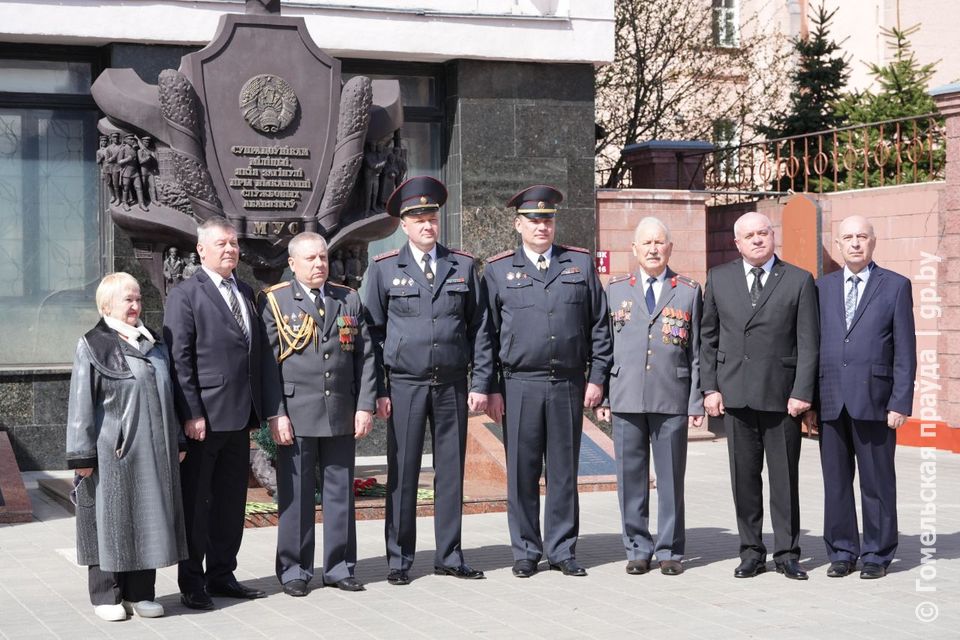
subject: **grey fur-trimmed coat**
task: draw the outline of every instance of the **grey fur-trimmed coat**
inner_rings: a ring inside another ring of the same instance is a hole
[[[178,457],[183,435],[174,408],[167,350],[161,343],[144,343],[145,354],[129,345],[102,321],[79,340],[72,373],[67,428],[67,461],[70,468],[94,467],[93,475],[79,481],[77,488],[77,562],[82,565],[99,565],[103,571],[116,572],[167,567],[187,557]]]

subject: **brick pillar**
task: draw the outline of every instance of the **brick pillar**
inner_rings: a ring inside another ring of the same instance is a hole
[[[712,158],[708,153],[714,149],[714,145],[708,142],[696,141],[651,140],[646,142],[630,144],[623,149],[622,156],[631,173],[632,187],[638,189],[683,190],[704,190],[705,164]]]
[[[960,346],[960,83],[934,89],[931,94],[945,120],[946,132],[946,187],[942,192],[940,200],[940,237],[937,255],[941,258],[936,286],[940,301],[938,349],[941,389],[938,400],[939,411],[944,421],[952,427],[960,427]],[[918,316],[918,328],[923,320]],[[915,415],[920,412],[915,408]]]

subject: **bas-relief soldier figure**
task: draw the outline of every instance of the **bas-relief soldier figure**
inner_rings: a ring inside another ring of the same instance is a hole
[[[385,207],[387,197],[397,188],[402,180],[400,170],[401,158],[400,160],[401,149],[397,140],[395,138],[395,144],[385,155],[384,166],[381,173],[379,187],[378,206]]]
[[[363,277],[363,265],[359,255],[359,249],[354,246],[347,251],[347,256],[344,262],[344,283],[354,289],[359,289],[362,283]]]
[[[382,143],[366,142],[363,160],[363,189],[364,199],[362,205],[362,211],[377,211],[380,197],[379,190],[380,185],[379,176],[384,167],[386,160],[382,150]]]
[[[155,204],[159,203],[157,189],[157,177],[159,174],[159,167],[157,154],[156,150],[152,148],[152,136],[142,136],[137,154],[140,167],[140,173],[144,190],[148,196],[151,204]]]
[[[272,436],[277,445],[277,479],[279,512],[276,572],[286,594],[295,597],[305,596],[314,573],[316,467],[319,462],[323,510],[323,583],[347,591],[364,591],[364,586],[354,575],[357,555],[353,485],[356,441],[372,430],[376,387],[375,358],[358,292],[328,280],[328,255],[326,242],[321,235],[306,231],[291,239],[288,250],[292,278],[266,289],[260,301],[260,311],[273,352],[279,362],[283,396],[264,398],[269,412],[280,416],[270,423]]]
[[[400,186],[387,201],[387,213],[401,218],[401,227],[410,240],[401,249],[378,255],[370,265],[366,298],[371,333],[378,355],[378,416],[388,419],[388,475],[385,531],[390,585],[409,585],[416,544],[416,501],[426,423],[430,421],[435,475],[435,573],[465,579],[482,579],[484,573],[465,564],[461,544],[462,493],[466,450],[467,410],[484,411],[492,366],[485,304],[473,256],[439,245],[439,209],[446,202],[447,190],[437,179],[415,176]],[[469,388],[467,375],[473,369]]]
[[[137,156],[137,143],[136,138],[133,134],[129,134],[124,137],[124,142],[117,156],[117,163],[121,169],[122,189],[122,205],[127,209],[131,203],[136,202],[142,210],[146,211],[141,178],[139,162]]]
[[[185,280],[193,276],[196,272],[200,270],[201,266],[198,260],[198,255],[194,252],[190,252],[186,263],[183,268],[182,275],[182,279]]]
[[[110,136],[110,142],[106,149],[106,154],[104,162],[104,171],[108,174],[111,187],[110,190],[112,197],[110,204],[120,204],[122,199],[121,168],[117,161],[118,157],[123,146],[121,143],[121,137],[119,133],[112,133]]]
[[[163,265],[163,272],[167,293],[174,286],[183,279],[183,274],[185,266],[177,248],[175,247],[169,247]]]
[[[551,186],[533,186],[518,193],[506,205],[518,209],[514,224],[522,239],[521,245],[487,260],[483,278],[488,297],[491,326],[495,329],[493,348],[500,386],[488,401],[488,414],[496,423],[503,419],[508,481],[508,520],[514,560],[513,575],[526,579],[537,572],[539,559],[546,554],[550,568],[569,576],[586,576],[586,571],[575,559],[579,528],[578,469],[584,407],[593,408],[600,403],[612,353],[607,303],[595,269],[593,258],[587,250],[554,244],[556,212],[563,195]],[[545,532],[541,537],[539,485],[545,455],[546,465]]]
[[[658,218],[644,218],[636,228],[632,250],[638,264],[632,273],[610,279],[608,294],[614,349],[608,396],[596,416],[607,421],[612,411],[619,502],[628,575],[647,574],[654,556],[659,562],[661,574],[674,576],[684,572],[681,562],[685,549],[684,502],[684,478],[687,454],[688,428],[703,425],[703,404],[699,381],[699,329],[702,307],[700,284],[671,270],[668,264],[673,246],[668,229]],[[649,473],[651,448],[656,469],[658,501],[657,538],[655,543],[649,528]]]
[[[112,177],[109,159],[110,155],[109,146],[109,137],[102,134],[99,138],[99,147],[96,153],[96,162],[100,168],[101,179],[104,185],[110,193],[110,202],[113,203],[117,200],[117,194],[112,181]]]
[[[328,281],[338,284],[346,284],[345,279],[345,273],[344,262],[342,258],[342,251],[338,250],[333,252],[330,258],[329,267],[329,274]]]

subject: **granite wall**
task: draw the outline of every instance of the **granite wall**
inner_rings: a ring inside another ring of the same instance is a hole
[[[461,219],[462,248],[483,258],[516,246],[518,237],[512,228],[515,210],[506,208],[505,202],[521,189],[534,184],[549,184],[563,191],[565,198],[557,219],[557,241],[595,250],[596,225],[594,195],[594,68],[587,64],[541,64],[460,60],[448,63],[446,71],[447,149],[445,175],[450,194],[447,206],[448,214]]]

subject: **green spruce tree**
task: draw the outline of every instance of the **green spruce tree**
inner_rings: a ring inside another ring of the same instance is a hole
[[[849,64],[841,52],[841,48],[830,35],[830,23],[838,9],[829,12],[822,3],[810,17],[812,29],[807,36],[795,38],[793,43],[798,63],[790,76],[793,86],[787,109],[773,117],[769,126],[758,128],[761,134],[771,140],[829,130],[843,125],[844,115],[837,112],[837,104],[841,100],[849,73]],[[811,190],[826,189],[833,176],[832,170],[828,178],[819,179],[811,166],[809,179],[805,180],[802,143],[791,146],[789,141],[771,143],[766,152],[776,158],[778,150],[781,158],[797,157],[793,164],[798,170],[792,179],[786,175],[773,182],[773,188],[782,191],[788,189],[802,191],[806,185]],[[824,136],[814,149],[808,148],[807,153],[812,156],[822,152],[828,157],[832,157],[832,136]],[[822,161],[817,167],[823,168]]]

